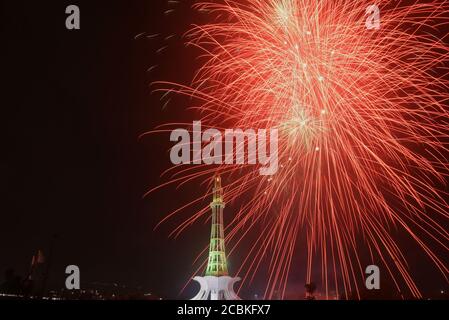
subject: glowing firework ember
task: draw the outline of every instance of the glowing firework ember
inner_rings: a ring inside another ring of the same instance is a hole
[[[227,202],[235,202],[242,197],[245,201],[233,218],[226,232],[235,248],[250,232],[258,235],[237,273],[249,281],[265,260],[269,266],[266,297],[272,297],[276,289],[285,292],[293,255],[298,252],[297,243],[300,234],[306,239],[307,259],[302,266],[307,270],[306,282],[320,276],[327,297],[333,289],[339,294],[359,293],[365,276],[360,251],[369,252],[371,263],[383,265],[384,273],[392,278],[398,290],[405,287],[416,297],[421,296],[400,246],[395,239],[399,232],[408,235],[427,256],[446,279],[449,274],[447,262],[435,253],[435,248],[447,253],[449,243],[447,194],[444,190],[447,180],[447,161],[448,83],[445,77],[449,50],[445,41],[435,36],[436,29],[444,24],[443,14],[449,7],[442,1],[406,4],[377,1],[381,14],[381,28],[367,31],[365,10],[372,2],[350,0],[254,0],[197,3],[195,8],[208,14],[214,22],[196,27],[188,33],[189,43],[203,50],[204,63],[190,86],[158,82],[161,90],[193,97],[204,124],[218,128],[279,128],[279,170],[272,178],[260,176],[257,166],[177,166],[171,183],[186,183],[196,179],[207,180],[217,171],[231,181],[226,187]],[[193,222],[208,214],[207,207],[180,225],[173,233],[180,233]],[[321,267],[321,274],[312,274],[317,261]]]

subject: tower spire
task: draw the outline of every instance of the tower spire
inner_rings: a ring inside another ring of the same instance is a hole
[[[225,206],[223,198],[223,191],[221,183],[221,177],[217,175],[214,179],[213,200],[210,205],[212,212],[212,221],[210,243],[208,263],[206,271],[206,276],[227,276],[228,272],[225,248],[224,228],[223,217],[223,210]]]
[[[220,175],[214,177],[213,197],[210,205],[212,213],[212,222],[210,240],[208,263],[204,277],[197,276],[193,279],[198,282],[201,287],[199,293],[191,300],[238,300],[240,299],[234,291],[233,287],[236,282],[241,280],[239,277],[229,277],[228,271],[225,247],[223,212],[225,205]]]

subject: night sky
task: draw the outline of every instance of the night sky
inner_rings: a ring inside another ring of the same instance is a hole
[[[49,287],[63,288],[66,265],[73,264],[80,266],[82,287],[95,282],[117,283],[172,298],[193,296],[195,285],[179,296],[179,292],[194,270],[191,263],[208,242],[209,228],[208,222],[196,224],[178,239],[167,238],[174,225],[167,224],[154,231],[155,224],[168,213],[184,204],[186,200],[206,192],[204,185],[180,189],[166,188],[144,199],[143,193],[161,182],[160,174],[171,165],[168,153],[171,144],[168,136],[155,136],[139,139],[139,135],[166,121],[190,119],[182,100],[173,102],[163,111],[159,95],[151,93],[150,83],[157,80],[167,80],[188,83],[195,69],[195,51],[184,47],[181,36],[196,19],[188,1],[183,1],[171,15],[163,14],[169,7],[166,0],[90,1],[38,1],[8,0],[1,2],[0,14],[2,97],[2,141],[0,163],[0,273],[12,266],[23,277],[28,271],[32,256],[40,248],[47,254],[52,237],[56,235]],[[426,293],[449,287],[426,258],[410,246],[409,255],[416,280]],[[81,31],[70,31],[65,28],[65,7],[72,3],[81,8]],[[303,289],[303,270],[291,276],[292,287]],[[264,283],[262,275],[245,294],[261,293]],[[237,264],[241,257],[238,253],[231,262]],[[167,42],[163,38],[172,34],[176,35]],[[155,51],[167,45],[167,49],[159,53]],[[159,65],[153,71],[147,72],[153,65]],[[161,34],[153,39],[145,36]],[[305,258],[299,253],[297,260]],[[144,37],[134,37],[144,32]]]

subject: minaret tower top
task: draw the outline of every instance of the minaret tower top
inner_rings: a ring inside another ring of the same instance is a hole
[[[211,207],[217,205],[221,205],[224,207],[225,204],[223,198],[223,191],[221,183],[221,178],[220,176],[216,176],[214,179],[213,198],[213,202],[211,203]]]

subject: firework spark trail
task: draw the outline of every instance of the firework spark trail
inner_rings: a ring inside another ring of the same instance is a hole
[[[173,180],[166,182],[176,184],[210,179],[212,172],[219,172],[233,182],[224,189],[228,202],[236,203],[243,195],[245,201],[227,228],[227,240],[233,240],[232,252],[256,225],[263,224],[263,233],[252,246],[238,271],[249,282],[264,260],[269,262],[269,274],[265,296],[270,299],[278,289],[284,294],[298,236],[301,232],[307,236],[307,282],[313,281],[313,261],[321,261],[321,275],[327,298],[330,290],[359,293],[364,271],[358,251],[364,248],[371,252],[372,262],[381,261],[399,290],[405,285],[414,297],[422,297],[392,230],[399,229],[413,239],[447,279],[449,273],[448,264],[431,249],[436,245],[448,252],[449,234],[441,222],[447,223],[449,216],[445,190],[448,168],[447,151],[448,95],[447,66],[449,49],[445,40],[434,37],[434,31],[446,23],[443,14],[448,8],[447,2],[439,1],[388,4],[391,1],[376,1],[381,11],[381,29],[368,31],[365,26],[365,9],[372,1],[338,0],[254,0],[246,1],[199,2],[194,8],[216,19],[211,23],[194,27],[187,35],[189,44],[202,50],[204,63],[190,86],[159,81],[156,90],[193,97],[204,123],[209,127],[260,128],[278,128],[280,132],[279,143],[280,170],[271,178],[259,176],[258,168],[238,165],[215,168],[205,166],[175,167],[167,173],[173,173]],[[177,234],[208,213],[206,208],[190,217],[175,230]],[[168,130],[170,123],[160,131]]]

